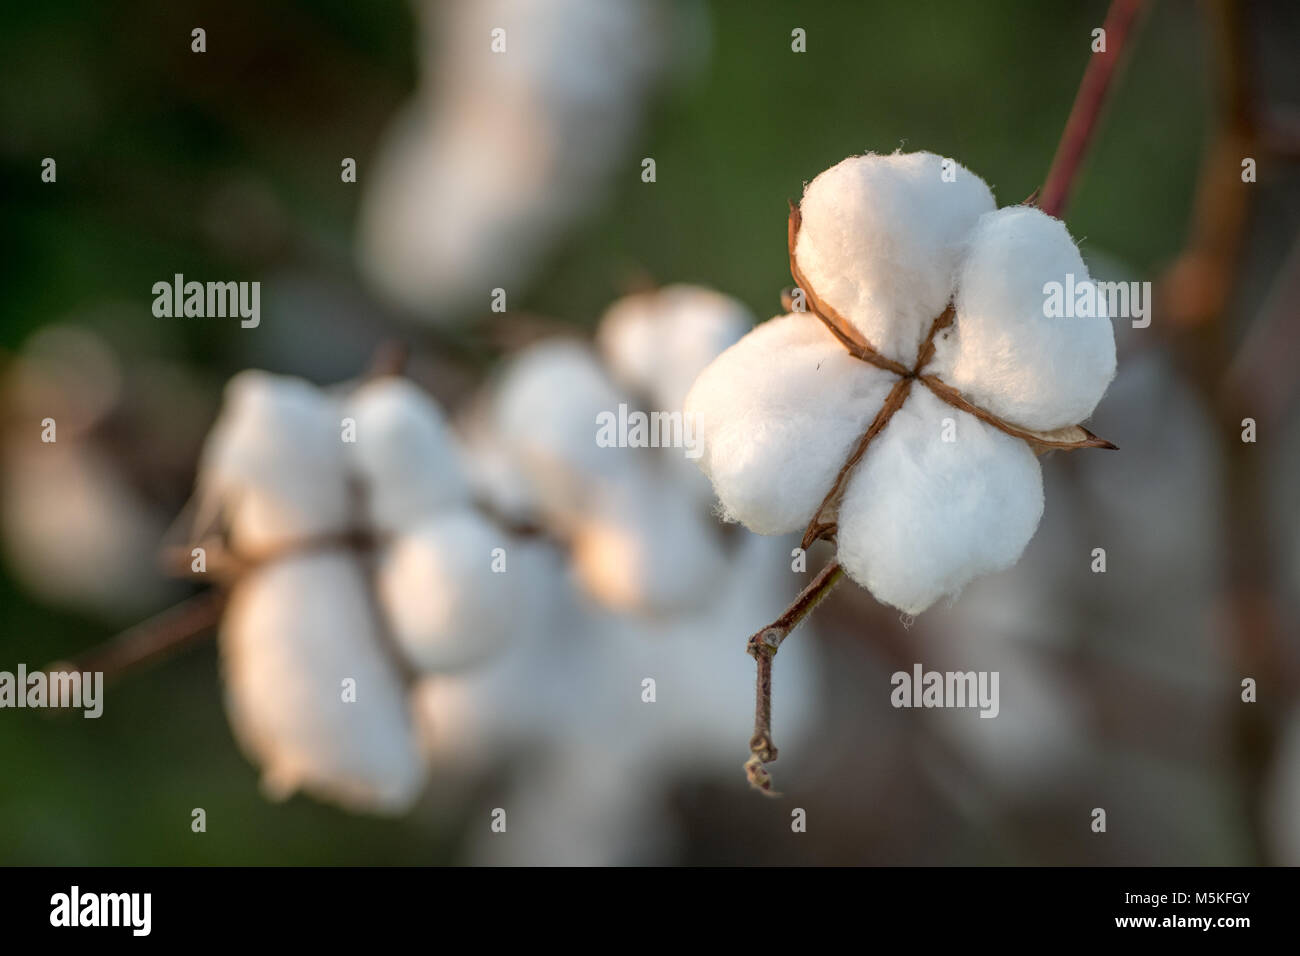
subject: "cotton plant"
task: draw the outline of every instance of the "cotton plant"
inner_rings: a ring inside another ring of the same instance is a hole
[[[298,379],[249,370],[232,379],[200,460],[194,506],[194,539],[218,576],[229,578],[230,594],[218,632],[228,712],[236,739],[262,771],[264,789],[277,799],[299,790],[354,811],[404,813],[419,796],[428,774],[429,741],[413,691],[422,677],[473,666],[501,649],[516,624],[519,574],[495,573],[493,556],[508,560],[508,537],[475,511],[456,445],[437,405],[412,383],[399,377],[377,378],[337,396]]]
[[[673,8],[646,0],[477,0],[469,3],[422,0],[416,4],[420,27],[421,80],[414,99],[391,125],[370,172],[361,178],[365,189],[359,225],[359,257],[374,285],[398,304],[442,322],[464,314],[476,303],[486,310],[489,289],[517,287],[531,280],[543,256],[563,231],[598,205],[639,126],[653,90],[667,72],[674,33]]]
[[[1060,221],[1027,204],[998,209],[986,183],[965,168],[932,153],[852,156],[814,178],[790,214],[788,237],[796,310],[762,324],[704,370],[685,401],[704,445],[700,465],[712,481],[723,516],[763,535],[804,530],[803,546],[824,538],[834,543],[836,558],[782,620],[750,639],[760,670],[760,691],[779,642],[843,572],[885,604],[915,616],[978,577],[1016,563],[1043,515],[1042,482],[1036,452],[1113,446],[1078,425],[1092,413],[1116,371],[1114,335],[1106,314],[1048,317],[1049,282],[1075,288],[1090,281],[1078,248]],[[776,755],[760,709],[748,770],[756,787],[771,788],[764,764]]]
[[[597,330],[598,349],[578,339],[543,340],[511,357],[466,422],[484,492],[515,520],[537,525],[568,546],[575,578],[594,600],[623,612],[646,614],[681,609],[706,599],[726,568],[727,552],[688,459],[691,435],[680,412],[687,382],[726,346],[739,339],[753,322],[738,301],[700,287],[677,286],[624,299],[612,306]],[[618,433],[617,423],[632,415],[644,416],[642,438]],[[642,447],[661,438],[676,442],[675,447]],[[601,441],[602,422],[609,431]]]

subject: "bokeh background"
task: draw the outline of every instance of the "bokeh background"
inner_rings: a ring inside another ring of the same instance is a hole
[[[1027,198],[1046,174],[1105,3],[678,2],[651,4],[654,29],[610,30],[621,60],[648,62],[646,77],[604,104],[621,129],[603,137],[577,122],[563,132],[591,168],[532,185],[562,211],[503,233],[484,255],[534,263],[509,285],[509,313],[490,314],[486,287],[455,306],[412,304],[359,267],[359,225],[391,124],[422,88],[431,123],[477,83],[438,40],[470,3],[429,4],[422,22],[408,2],[59,2],[7,8],[0,37],[0,179],[6,228],[0,236],[0,343],[9,377],[56,326],[86,329],[112,350],[113,407],[86,438],[133,506],[80,499],[76,487],[11,477],[38,431],[13,403],[4,410],[6,547],[0,582],[0,670],[75,656],[187,595],[186,587],[103,554],[104,581],[66,580],[41,556],[82,535],[146,552],[189,498],[199,446],[233,372],[255,366],[327,383],[357,376],[381,341],[408,342],[422,383],[454,413],[514,349],[558,329],[589,335],[610,302],[649,283],[697,282],[741,299],[760,320],[776,313],[787,275],[785,206],[818,171],[862,150],[925,149],[955,158],[990,182],[1001,205]],[[1145,16],[1066,219],[1096,275],[1156,282],[1161,305],[1149,330],[1118,330],[1121,372],[1090,427],[1123,449],[1045,461],[1046,518],[1022,562],[909,625],[848,584],[791,640],[816,642],[817,722],[774,766],[783,800],[747,793],[740,771],[747,740],[712,773],[664,760],[638,851],[605,860],[700,863],[1205,864],[1300,863],[1300,713],[1296,709],[1300,582],[1300,423],[1295,412],[1300,330],[1299,11],[1289,2],[1197,4],[1164,0]],[[0,711],[0,863],[472,863],[505,772],[499,768],[444,796],[436,767],[425,800],[397,820],[350,813],[302,796],[268,802],[226,723],[215,644],[211,640],[114,683],[101,720]],[[888,674],[917,660],[937,669],[1001,669],[1003,716],[891,710]],[[151,285],[173,275],[262,281],[262,326],[153,317]],[[549,54],[570,67],[595,58],[562,38]],[[1259,182],[1232,184],[1242,154],[1258,158]],[[735,669],[750,674],[743,630],[734,634]],[[357,159],[359,183],[340,183],[341,158]],[[208,833],[191,834],[189,809],[206,808]],[[1259,702],[1240,703],[1241,678],[1258,680]],[[1092,548],[1107,548],[1107,574],[1089,572]],[[1107,808],[1108,833],[1090,832],[1092,807]],[[808,810],[808,833],[789,832],[794,806]],[[1258,419],[1258,442],[1239,441],[1244,416]],[[57,158],[57,184],[39,180],[44,156]],[[807,30],[807,53],[790,52],[792,28]],[[193,27],[207,30],[207,53],[190,52]],[[641,182],[641,158],[656,159],[657,182]]]

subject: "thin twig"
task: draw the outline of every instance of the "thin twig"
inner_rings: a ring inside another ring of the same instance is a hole
[[[747,643],[747,651],[757,662],[755,729],[750,741],[751,756],[744,765],[750,784],[772,797],[777,795],[772,789],[771,776],[764,765],[777,760],[777,750],[772,740],[771,723],[772,662],[783,641],[825,598],[843,576],[843,569],[835,560],[824,567],[777,619],[751,636]]]
[[[227,601],[227,592],[219,589],[211,589],[193,596],[131,628],[73,660],[53,663],[46,670],[56,672],[102,672],[107,683],[148,663],[155,663],[184,648],[188,648],[203,642],[218,622]]]
[[[1054,157],[1036,205],[1046,214],[1059,218],[1063,216],[1084,158],[1090,146],[1125,48],[1125,42],[1146,0],[1112,0],[1103,27],[1106,46],[1104,51],[1092,54],[1077,93]]]

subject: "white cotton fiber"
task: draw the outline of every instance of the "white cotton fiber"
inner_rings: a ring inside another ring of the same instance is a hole
[[[728,564],[716,526],[694,497],[685,493],[673,483],[658,481],[650,475],[637,474],[623,484],[599,489],[583,514],[574,523],[571,541],[574,573],[582,588],[606,607],[632,613],[673,612],[699,604],[712,596]]]
[[[961,391],[971,402],[1017,425],[1039,430],[1049,430],[1079,423],[1089,417],[1114,376],[1117,362],[1111,320],[1105,316],[1045,315],[1046,283],[1059,283],[1064,291],[1070,278],[1077,289],[1090,280],[1087,269],[1063,223],[1035,209],[1021,206],[1005,208],[982,218],[971,237],[970,249],[959,274],[956,323],[936,341],[936,357],[928,369]]]
[[[1011,566],[1019,557],[1038,524],[1044,506],[1039,465],[1028,445],[942,402],[919,383],[873,443],[848,484],[839,515],[838,558],[848,574],[881,601],[912,614],[920,613],[940,597],[957,593],[972,578]],[[946,431],[954,440],[944,441]]]
[[[304,380],[248,370],[233,377],[226,387],[223,408],[207,439],[199,462],[197,495],[199,506],[195,529],[200,533],[219,514],[229,526],[231,544],[243,557],[252,557],[315,536],[347,531],[353,519],[342,439],[341,418],[333,402]]]
[[[228,713],[234,734],[249,757],[262,767],[264,787],[280,799],[300,790],[352,810],[388,813],[402,812],[414,802],[422,786],[425,770],[403,684],[380,641],[364,575],[356,559],[342,551],[292,556],[245,574],[233,591],[221,627],[220,640]],[[355,681],[355,700],[345,700],[345,680]]]
[[[951,299],[966,237],[980,216],[996,208],[991,192],[980,178],[959,165],[952,165],[954,181],[944,181],[943,158],[930,153],[852,156],[820,174],[806,187],[801,205],[802,223],[796,250],[799,267],[819,297],[853,323],[878,351],[910,368],[934,319],[943,312]]]
[[[794,314],[764,322],[716,359],[699,377],[686,399],[686,413],[694,419],[703,451],[698,463],[713,482],[725,520],[739,521],[760,534],[777,534],[800,530],[810,521],[850,453],[883,404],[896,378],[851,356],[813,314]]]
[[[648,410],[681,411],[688,390],[703,369],[723,351],[741,338],[755,325],[750,311],[739,301],[709,288],[681,284],[621,298],[606,311],[597,330],[596,342],[613,377],[626,388],[651,403]]]
[[[617,413],[619,404],[629,401],[611,382],[589,347],[577,341],[551,340],[528,347],[511,361],[497,382],[492,418],[497,434],[510,451],[516,467],[526,478],[546,510],[569,512],[581,508],[591,480],[619,481],[636,470],[633,449],[600,446],[596,442],[599,414]]]
[[[500,648],[514,628],[524,625],[515,615],[519,574],[510,575],[508,540],[492,524],[469,509],[454,509],[415,525],[385,549],[375,573],[376,592],[389,630],[410,662],[423,672],[458,670],[478,662]],[[493,571],[494,549],[502,548],[503,571]]]
[[[345,414],[356,421],[356,442],[346,444],[355,474],[362,480],[368,516],[376,530],[394,532],[441,510],[465,503],[469,496],[468,483],[461,466],[457,442],[434,401],[414,383],[401,377],[386,377],[360,386],[345,403]]]

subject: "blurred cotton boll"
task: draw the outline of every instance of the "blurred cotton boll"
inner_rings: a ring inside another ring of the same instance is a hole
[[[244,371],[227,386],[226,403],[205,445],[198,479],[197,540],[233,551],[235,580],[220,632],[231,724],[247,754],[262,767],[267,792],[280,798],[298,790],[358,812],[401,813],[415,801],[426,778],[429,737],[412,687],[422,675],[468,667],[499,650],[519,623],[518,593],[528,594],[528,565],[508,567],[513,541],[472,510],[459,450],[438,406],[412,383],[393,377],[371,380],[349,393],[330,395],[303,380]]]
[[[41,599],[120,620],[149,611],[166,598],[170,589],[158,571],[158,550],[168,524],[164,512],[101,438],[106,423],[122,412],[125,375],[117,354],[94,331],[75,324],[54,324],[34,334],[11,363],[0,386],[5,411],[3,468],[0,472],[0,515],[6,559],[22,583]]]
[[[31,592],[48,601],[94,611],[118,620],[153,608],[166,596],[168,589],[157,568],[158,549],[167,527],[162,515],[141,498],[111,461],[93,448],[79,446],[72,438],[55,444],[10,440],[5,450],[2,502],[5,550],[11,567]]]
[[[248,755],[262,767],[264,785],[269,795],[280,800],[299,790],[354,810],[401,812],[410,807],[423,785],[425,769],[407,697],[399,673],[384,653],[361,565],[347,553],[295,555],[250,572],[235,587],[221,627],[221,646],[228,710],[233,731]]]
[[[624,297],[610,306],[603,316],[597,334],[597,344],[612,376],[625,388],[646,398],[653,409],[671,412],[683,410],[687,392],[697,377],[716,357],[746,334],[754,325],[753,315],[741,302],[709,288],[680,284]]]
[[[563,570],[557,561],[550,568],[549,607],[507,652],[475,672],[433,680],[421,698],[440,742],[434,764],[439,778],[457,771],[483,777],[504,771],[507,781],[498,802],[508,809],[508,830],[474,841],[469,852],[475,861],[504,864],[594,865],[652,863],[670,858],[681,839],[667,802],[675,785],[693,778],[733,785],[743,797],[741,766],[752,727],[754,666],[744,649],[744,638],[777,615],[790,588],[789,540],[751,536],[744,542],[706,605],[650,618],[626,615],[562,592]],[[815,627],[782,648],[775,686],[780,702],[777,732],[783,746],[800,747],[822,716]]]
[[[672,32],[671,7],[644,0],[482,0],[472,3],[427,1],[416,5],[423,24],[422,80],[415,98],[395,120],[368,175],[359,226],[361,263],[377,287],[398,303],[441,321],[461,315],[477,304],[484,311],[492,288],[515,289],[530,280],[544,254],[564,229],[598,205],[641,120],[654,85],[665,69]],[[628,161],[628,176],[636,175],[636,166]]]

